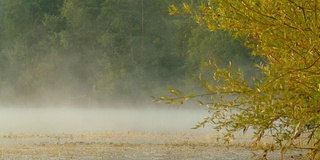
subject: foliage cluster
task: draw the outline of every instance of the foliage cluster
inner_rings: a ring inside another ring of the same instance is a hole
[[[200,104],[207,104],[209,111],[212,112],[212,117],[208,117],[197,126],[199,127],[211,122],[216,130],[226,129],[229,134],[238,131],[252,129],[258,143],[264,137],[271,136],[274,141],[262,148],[267,152],[280,147],[282,159],[286,150],[290,148],[298,148],[309,149],[311,158],[319,158],[320,139],[319,135],[320,123],[319,103],[320,97],[320,65],[319,12],[320,6],[317,0],[282,0],[278,1],[266,0],[207,0],[200,4],[184,3],[180,8],[173,5],[169,8],[172,14],[190,14],[201,25],[207,26],[212,31],[219,29],[227,30],[236,37],[243,37],[245,44],[253,50],[252,54],[260,57],[266,62],[257,65],[263,75],[254,80],[254,85],[249,85],[240,71],[233,71],[231,66],[221,69],[217,63],[208,62],[208,65],[213,67],[213,73],[206,80],[200,76],[199,79],[208,93],[197,95],[185,95],[178,91],[172,89],[171,93],[177,96],[172,98],[164,97],[157,99],[171,103],[180,102],[187,99],[202,96],[210,96],[210,102],[200,102]],[[308,147],[300,145],[303,137],[304,144],[308,143]]]

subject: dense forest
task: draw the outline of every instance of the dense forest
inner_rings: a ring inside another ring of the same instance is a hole
[[[151,101],[150,95],[158,96],[165,93],[167,86],[184,88],[189,91],[197,92],[199,87],[193,75],[197,75],[201,72],[208,72],[200,65],[206,61],[214,58],[220,66],[225,67],[231,62],[235,68],[241,68],[248,77],[255,73],[253,65],[258,59],[249,55],[250,50],[243,46],[243,40],[236,40],[226,32],[221,30],[211,32],[200,26],[190,16],[176,15],[169,15],[168,6],[172,4],[181,5],[180,1],[146,0],[84,0],[80,1],[72,0],[14,0],[0,0],[0,99],[2,103],[31,104],[48,102],[63,103],[70,102],[71,97],[77,100],[89,98],[98,103],[112,102],[143,103]]]

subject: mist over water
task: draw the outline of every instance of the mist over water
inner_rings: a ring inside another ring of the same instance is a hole
[[[197,130],[191,129],[198,122],[210,114],[203,108],[192,109],[169,107],[159,107],[151,106],[149,107],[142,107],[138,108],[134,107],[108,108],[87,108],[65,107],[44,107],[38,108],[0,107],[0,129],[1,127],[0,134],[4,134],[21,132],[34,133],[68,133],[91,132],[157,132],[184,133],[188,132],[193,133],[198,133],[211,132],[210,127],[198,129]]]

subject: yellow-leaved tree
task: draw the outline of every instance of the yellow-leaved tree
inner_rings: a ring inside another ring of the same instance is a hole
[[[309,157],[314,158],[320,158],[318,154],[320,147],[320,40],[320,3],[316,0],[205,0],[195,5],[193,1],[184,3],[180,7],[170,6],[169,10],[171,14],[190,14],[201,25],[206,25],[212,31],[218,29],[227,30],[236,37],[241,37],[245,39],[245,45],[253,49],[252,54],[261,57],[266,63],[256,64],[264,75],[254,80],[254,86],[245,81],[242,71],[234,71],[231,67],[221,68],[212,62],[206,63],[213,68],[212,78],[204,79],[199,75],[200,81],[207,92],[201,95],[187,95],[175,90],[170,90],[172,97],[162,97],[155,100],[172,104],[179,104],[188,99],[204,96],[209,96],[210,100],[206,102],[198,101],[202,105],[206,105],[213,116],[204,119],[197,127],[203,126],[208,123],[212,123],[214,128],[218,130],[224,129],[231,134],[237,131],[253,129],[257,144],[266,136],[271,137],[272,142],[263,148],[266,152],[277,148],[281,149],[281,159],[286,151],[291,148],[302,148],[310,150]]]

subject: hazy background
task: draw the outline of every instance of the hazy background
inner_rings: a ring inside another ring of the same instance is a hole
[[[201,68],[201,63],[215,58],[221,67],[226,67],[231,61],[235,69],[241,68],[249,79],[253,75],[257,74],[252,64],[260,60],[249,55],[250,50],[243,46],[243,40],[236,40],[225,31],[211,32],[202,27],[198,26],[192,18],[186,15],[169,15],[168,6],[172,4],[182,5],[180,0],[175,0],[168,2],[161,0],[122,1],[108,0],[84,0],[80,2],[76,0],[35,0],[31,1],[19,0],[0,0],[0,104],[7,106],[14,104],[21,107],[46,106],[52,104],[64,105],[70,103],[85,107],[89,99],[97,105],[104,106],[111,103],[125,103],[134,107],[151,102],[150,96],[161,96],[166,93],[166,88],[170,86],[190,93],[194,92],[199,93],[204,92],[193,76],[197,76],[200,72],[204,73],[211,73],[210,69]]]
[[[205,73],[211,73],[211,69],[203,68],[201,64],[214,58],[219,66],[226,67],[231,61],[235,69],[241,68],[248,78],[258,74],[252,67],[259,59],[249,56],[250,49],[243,46],[243,40],[234,38],[224,31],[211,32],[197,25],[194,20],[185,15],[173,16],[168,14],[168,6],[172,4],[182,5],[180,0],[173,0],[169,2],[161,0],[143,0],[139,1],[115,0],[67,0],[35,0],[31,1],[21,0],[0,0],[0,106],[0,132],[6,133],[13,132],[69,132],[124,131],[189,132],[193,126],[207,115],[206,109],[202,108],[192,109],[178,108],[169,108],[152,104],[150,96],[159,97],[167,93],[167,87],[177,88],[187,93],[205,93],[201,86],[194,78],[201,72],[204,78],[211,78]]]
[[[1,116],[0,125],[1,127],[0,134],[4,134],[24,132],[33,133],[65,133],[94,132],[159,132],[168,133],[166,132],[177,133],[187,132],[196,133],[202,133],[210,131],[210,128],[194,130],[190,129],[195,125],[197,121],[201,121],[204,117],[209,115],[205,109],[175,108],[161,107],[147,107],[135,109],[131,107],[122,107],[117,109],[113,108],[74,108],[66,107],[54,108],[50,107],[34,108],[14,108],[0,107],[0,118]]]

